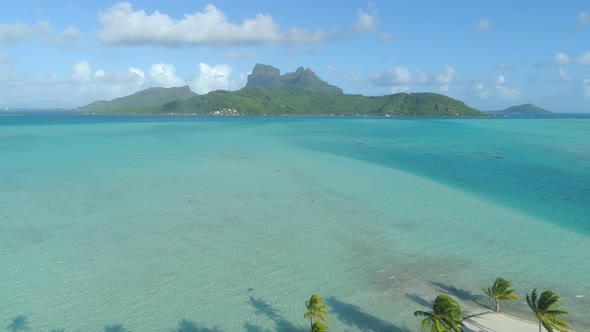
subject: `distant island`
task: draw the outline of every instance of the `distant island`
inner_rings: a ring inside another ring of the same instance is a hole
[[[400,93],[381,96],[369,96],[344,94],[341,88],[329,84],[321,79],[310,69],[299,68],[294,72],[281,75],[279,69],[269,65],[257,64],[248,78],[246,86],[239,91],[214,91],[201,95],[194,94],[188,87],[164,88],[150,88],[125,97],[117,98],[111,101],[99,101],[77,108],[81,112],[102,112],[112,114],[148,114],[238,116],[326,116],[330,115],[349,116],[391,116],[458,117],[478,117],[487,116],[483,112],[468,106],[463,102],[437,93]]]
[[[510,107],[503,110],[493,111],[485,111],[486,114],[499,116],[504,115],[508,115],[531,114],[531,115],[538,114],[551,114],[554,112],[551,112],[538,106],[529,103],[527,104],[519,105]]]
[[[169,88],[153,87],[135,93],[131,95],[114,99],[110,101],[101,100],[93,102],[78,109],[88,111],[115,112],[129,107],[142,108],[157,107],[172,101],[187,99],[197,95],[196,93],[192,92],[188,86],[181,87],[175,87]]]

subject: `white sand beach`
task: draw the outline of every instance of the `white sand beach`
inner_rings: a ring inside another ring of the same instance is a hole
[[[538,324],[536,323],[500,313],[491,312],[481,315],[472,317],[464,321],[464,326],[463,330],[466,332],[538,332]],[[542,331],[545,331],[544,327]]]

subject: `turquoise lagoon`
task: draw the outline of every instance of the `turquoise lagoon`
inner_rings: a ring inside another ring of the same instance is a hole
[[[492,305],[481,293],[498,275],[511,279],[522,298],[534,288],[555,290],[563,299],[576,330],[590,330],[590,116],[539,119],[217,118],[137,116],[84,116],[69,114],[27,113],[0,116],[0,324],[10,329],[85,331],[306,331],[304,301],[314,292],[324,297],[330,307],[330,326],[332,331],[420,331],[419,320],[412,315],[414,310],[426,310],[437,293],[448,293],[458,298],[468,311],[482,310],[481,304]],[[531,319],[524,299],[505,304],[506,311]]]

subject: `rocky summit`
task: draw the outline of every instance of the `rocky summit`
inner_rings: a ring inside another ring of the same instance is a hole
[[[279,69],[270,65],[260,64],[256,64],[250,75],[248,75],[248,80],[244,89],[248,89],[257,87],[272,88],[282,86],[287,86],[296,87],[311,91],[329,94],[342,94],[343,92],[341,88],[330,84],[324,81],[315,74],[315,72],[308,68],[299,67],[295,72],[292,72],[281,75]]]

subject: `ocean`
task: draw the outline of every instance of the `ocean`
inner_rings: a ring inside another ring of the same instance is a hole
[[[507,313],[534,320],[524,299],[526,292],[550,289],[560,294],[575,330],[590,330],[590,115],[531,118],[443,119],[419,118],[284,118],[80,115],[69,112],[1,113],[0,125],[0,325],[11,331],[192,331],[308,331],[304,301],[316,292],[329,306],[329,326],[331,331],[421,331],[420,320],[412,315],[415,310],[427,310],[438,293],[447,293],[459,300],[466,312],[480,311],[493,304],[481,292],[499,276],[510,279],[522,299],[502,304]]]

